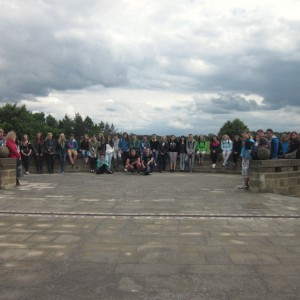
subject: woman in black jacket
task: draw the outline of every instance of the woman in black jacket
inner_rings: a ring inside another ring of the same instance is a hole
[[[161,140],[159,143],[158,150],[159,168],[159,172],[161,172],[165,170],[166,168],[166,163],[167,155],[169,148],[166,136],[162,136],[161,139]]]
[[[237,167],[237,162],[241,154],[242,144],[242,139],[238,136],[240,135],[235,135],[233,139],[232,157],[233,161],[233,166],[234,168]]]

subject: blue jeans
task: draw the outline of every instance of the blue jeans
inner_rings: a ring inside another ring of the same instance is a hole
[[[159,159],[159,170],[160,172],[165,170],[166,168],[167,153],[161,154],[160,152],[158,157]]]
[[[64,172],[64,168],[66,159],[66,153],[59,153],[60,163],[60,172]]]

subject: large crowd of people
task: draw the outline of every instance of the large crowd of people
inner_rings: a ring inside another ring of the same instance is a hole
[[[72,133],[68,138],[62,133],[56,140],[50,131],[44,139],[41,133],[37,133],[33,141],[29,140],[28,135],[24,134],[21,140],[17,140],[15,131],[10,131],[5,135],[3,129],[0,128],[0,147],[6,146],[9,151],[9,157],[17,159],[17,169],[21,170],[21,161],[26,175],[29,175],[31,158],[35,158],[37,173],[42,174],[44,170],[44,163],[46,163],[48,174],[54,173],[55,160],[59,159],[59,173],[64,173],[67,158],[73,169],[76,164],[79,152],[84,163],[89,169],[91,173],[101,174],[105,173],[112,174],[116,171],[130,172],[140,174],[151,175],[155,167],[160,172],[164,172],[169,161],[169,172],[175,172],[178,168],[180,172],[188,171],[192,172],[196,161],[201,166],[210,156],[211,167],[215,168],[217,163],[221,158],[224,168],[232,163],[232,167],[236,168],[239,160],[242,160],[242,172],[244,179],[243,189],[249,189],[249,160],[254,159],[267,159],[300,158],[300,146],[299,135],[295,132],[286,133],[279,139],[274,133],[272,129],[258,130],[253,138],[250,132],[244,131],[239,135],[235,135],[231,138],[226,134],[219,138],[216,134],[208,138],[203,134],[199,134],[196,140],[192,134],[176,138],[174,134],[168,137],[163,135],[160,139],[154,133],[148,141],[148,136],[144,135],[140,141],[135,134],[128,135],[125,131],[121,136],[117,134],[106,136],[102,133],[89,137],[86,133],[78,142]],[[21,176],[19,171],[17,175],[17,185]],[[176,167],[179,160],[179,168]]]

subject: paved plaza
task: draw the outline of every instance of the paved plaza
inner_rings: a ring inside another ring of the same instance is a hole
[[[235,175],[192,173],[155,173],[150,176],[141,176],[119,173],[112,175],[96,175],[88,173],[47,174],[24,176],[20,189],[0,190],[0,299],[220,299],[300,299],[300,199],[272,194],[257,194],[238,190],[237,186],[241,184],[241,176]]]

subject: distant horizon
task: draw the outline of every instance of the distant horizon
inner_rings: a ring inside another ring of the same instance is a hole
[[[120,129],[117,124],[113,124],[116,131],[119,135],[123,134],[126,131],[129,135],[134,134],[141,136],[145,135],[150,136],[154,134],[160,136],[167,135],[165,136],[175,135],[178,139],[178,137],[183,136],[187,137],[189,134],[193,134],[194,136],[198,136],[202,134],[206,136],[214,135],[218,135],[219,131],[224,125],[228,121],[233,121],[234,119],[230,120],[227,120],[222,124],[220,126],[215,132],[208,132],[203,130],[199,130],[198,132],[181,129],[183,130],[178,129],[173,131],[159,131],[159,130],[155,132],[150,129],[146,129],[144,130],[140,129],[132,130]],[[105,125],[107,122],[110,126],[113,125],[106,120],[101,120],[97,122],[93,120],[90,116],[83,116],[79,113],[75,113],[80,115],[84,119],[87,117],[91,118],[94,124],[98,124],[99,125],[102,121]],[[250,133],[255,133],[257,130],[262,129],[265,131],[271,127],[264,128],[258,127],[253,129],[249,128]],[[49,115],[42,111],[31,111],[30,109],[26,108],[31,114],[38,113],[44,113],[45,118]],[[283,130],[279,131],[272,128],[273,131],[280,134],[288,132],[295,131],[293,130]],[[54,117],[57,122],[62,121],[65,115],[61,118],[56,118]],[[73,120],[75,116],[68,115],[69,118]],[[239,120],[244,123],[246,127],[249,127],[243,120]],[[6,105],[6,104],[2,104],[4,105],[0,105],[0,108]],[[104,131],[100,129],[99,133]],[[20,107],[19,103],[16,107]],[[19,134],[27,134],[25,132]],[[7,103],[8,105],[12,103]],[[300,131],[295,130],[296,132]],[[0,125],[1,128],[1,122]],[[239,118],[234,118],[237,119]]]

